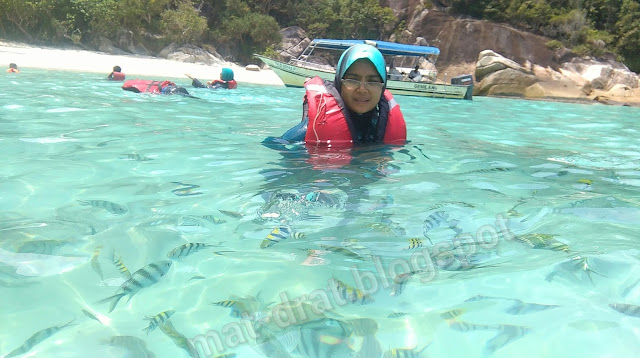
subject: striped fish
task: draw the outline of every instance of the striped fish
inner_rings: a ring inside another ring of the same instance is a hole
[[[222,300],[224,301],[212,302],[211,304],[231,309],[230,316],[236,318],[244,318],[242,317],[251,313],[251,309],[246,307],[245,303],[235,300]]]
[[[308,358],[341,358],[348,357],[353,353],[352,349],[348,346],[348,339],[351,335],[352,331],[348,325],[338,320],[327,318],[322,318],[306,322],[298,326],[300,333],[299,341],[294,352]]]
[[[142,330],[146,331],[147,335],[151,332],[157,327],[161,324],[165,323],[175,312],[174,310],[168,310],[160,313],[152,317],[146,317],[144,318],[150,321],[148,326],[147,327]]]
[[[554,238],[556,235],[549,234],[529,233],[531,234],[516,235],[515,239],[524,243],[526,243],[535,249],[546,249],[554,251],[568,251],[569,247],[568,245],[559,241]]]
[[[213,247],[217,247],[221,245],[214,245],[203,243],[186,243],[175,248],[168,253],[167,257],[174,260],[180,258],[188,256],[194,253],[203,249]],[[218,251],[214,254],[221,255],[226,252],[234,252],[232,251]]]
[[[216,217],[212,215],[203,215],[202,218],[214,224],[219,224],[226,223],[226,220],[219,218]]]
[[[484,350],[487,356],[492,354],[496,351],[510,343],[524,336],[530,332],[530,329],[525,327],[512,325],[500,325],[501,329],[499,333],[493,338],[486,342]]]
[[[543,304],[531,303],[524,302],[518,299],[507,298],[477,295],[464,301],[468,302],[484,300],[499,300],[512,301],[513,303],[512,305],[505,309],[505,312],[511,314],[515,315],[531,313],[559,307],[558,305],[547,305]]]
[[[120,288],[116,294],[98,302],[101,303],[112,301],[109,312],[114,310],[121,298],[125,296],[129,296],[128,301],[141,289],[151,286],[159,281],[160,278],[166,274],[171,266],[172,262],[171,260],[164,260],[152,263],[145,266],[133,273],[131,277],[121,284]]]
[[[154,159],[147,157],[143,155],[137,154],[121,154],[121,159],[125,159],[137,161],[149,161]]]
[[[17,250],[18,253],[29,253],[49,255],[64,245],[70,243],[66,241],[50,240],[34,240],[23,243],[19,246]]]
[[[464,313],[465,313],[465,309],[455,309],[447,311],[446,311],[440,314],[440,317],[448,321],[454,320],[456,319]]]
[[[433,210],[439,209],[446,206],[458,206],[463,207],[472,208],[476,207],[474,205],[463,202],[455,201],[445,201],[447,202],[442,202],[428,208],[427,211],[429,212]]]
[[[124,350],[121,356],[124,357],[149,358],[156,358],[155,354],[148,350],[147,346],[145,341],[139,338],[131,336],[113,336],[106,342],[112,346],[119,347]]]
[[[191,196],[204,194],[201,192],[195,192],[191,190],[196,189],[200,187],[199,185],[191,184],[187,184],[179,182],[171,182],[174,184],[185,186],[182,188],[175,189],[171,191],[174,195],[181,196]]]
[[[349,338],[349,347],[356,352],[350,357],[359,358],[381,357],[383,353],[383,350],[378,340],[375,336],[378,331],[379,327],[378,323],[373,319],[367,318],[348,319],[346,322],[352,330],[352,334]]]
[[[621,294],[622,297],[626,297],[640,282],[640,278],[639,280],[637,280],[637,281],[626,288],[625,288]]]
[[[7,354],[4,358],[8,358],[17,356],[25,353],[29,351],[38,344],[50,337],[61,330],[73,324],[73,320],[61,326],[53,326],[39,331],[35,333],[28,339],[19,347]]]
[[[336,290],[340,297],[349,302],[353,303],[368,304],[374,302],[374,299],[370,295],[366,294],[357,288],[349,286],[349,285],[333,277],[333,280]]]
[[[422,352],[429,346],[427,345],[422,348],[418,350],[417,346],[413,348],[397,348],[391,349],[385,352],[382,358],[422,358]]]
[[[280,241],[288,239],[291,235],[291,230],[286,227],[276,227],[271,231],[261,243],[260,247],[263,248],[271,247]]]
[[[160,330],[168,337],[173,341],[176,346],[184,350],[192,357],[200,357],[196,350],[186,337],[182,334],[178,332],[170,321],[166,321],[165,323],[159,325]]]
[[[387,314],[387,318],[399,318],[408,315],[408,313],[402,312],[394,312],[396,313],[392,313],[388,315]]]
[[[428,232],[433,229],[441,226],[446,225],[458,235],[463,231],[458,227],[459,221],[457,220],[449,220],[449,217],[447,213],[443,211],[436,211],[428,216],[423,223],[423,234],[426,238],[430,240]]]
[[[82,311],[85,315],[86,316],[101,323],[103,322],[91,312],[85,309],[82,309]]]
[[[97,207],[104,209],[111,213],[115,215],[119,215],[124,214],[128,211],[127,207],[119,204],[108,201],[100,200],[77,200],[81,205]]]
[[[609,308],[610,307],[615,310],[628,316],[636,317],[640,317],[640,306],[628,304],[619,303],[615,303],[613,304],[609,304]]]
[[[402,293],[407,282],[411,277],[414,273],[415,272],[410,272],[406,273],[403,273],[399,274],[394,277],[390,295],[393,296],[398,296]]]
[[[422,240],[418,238],[410,238],[408,239],[409,243],[409,247],[404,250],[410,250],[420,248],[424,247],[423,246],[423,240]]]
[[[114,264],[116,267],[125,278],[128,279],[132,276],[130,272],[123,262],[121,257],[116,258],[115,254],[114,252],[112,260]]]
[[[223,210],[219,209],[219,212],[223,214],[233,218],[240,219],[244,216],[243,214],[238,212],[232,211]]]
[[[90,261],[91,266],[94,271],[98,274],[102,281],[104,281],[104,279],[101,267],[99,260],[99,256],[103,247],[102,245],[95,247],[94,253]]]
[[[358,254],[350,250],[343,247],[337,246],[319,245],[324,249],[335,253],[339,253],[354,259],[359,260],[364,260],[364,258]]]
[[[500,330],[502,327],[502,325],[486,325],[476,324],[464,321],[453,319],[449,319],[451,320],[447,320],[449,327],[458,331],[465,332],[481,330]]]

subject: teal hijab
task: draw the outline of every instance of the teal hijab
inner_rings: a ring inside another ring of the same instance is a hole
[[[373,46],[365,44],[358,44],[350,47],[342,54],[337,65],[334,83],[335,87],[340,91],[341,85],[340,81],[351,65],[356,61],[362,59],[367,59],[372,63],[386,86],[387,76],[385,61],[381,52]]]
[[[221,73],[221,80],[225,81],[229,81],[234,80],[234,73],[232,69],[228,68],[222,68]]]

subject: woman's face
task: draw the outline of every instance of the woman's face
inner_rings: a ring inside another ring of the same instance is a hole
[[[348,109],[359,114],[368,112],[372,110],[377,106],[382,94],[382,80],[373,64],[369,60],[361,59],[354,62],[345,73],[342,79],[341,90],[341,95]],[[346,86],[344,80],[351,80],[360,81],[356,87],[348,82]],[[379,85],[374,84],[379,83]]]

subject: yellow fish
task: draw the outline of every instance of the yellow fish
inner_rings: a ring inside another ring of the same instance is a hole
[[[175,312],[174,310],[168,310],[160,313],[152,317],[146,317],[146,319],[150,321],[148,326],[144,329],[142,330],[146,331],[147,335],[157,327],[162,324],[166,322]]]
[[[291,237],[295,239],[302,239],[306,236],[302,233],[296,232],[292,232],[289,228],[285,227],[276,227],[271,231],[261,243],[260,247],[265,248],[270,247],[283,240],[285,240]]]
[[[114,264],[124,277],[128,279],[132,277],[130,272],[123,262],[121,257],[116,258],[115,254],[114,252],[113,258],[113,260],[112,258]]]
[[[92,268],[100,277],[103,282],[105,280],[104,279],[101,267],[99,261],[99,256],[101,251],[103,247],[102,245],[98,246],[97,246],[91,259],[90,263]]]
[[[333,278],[337,291],[341,298],[342,298],[349,302],[354,303],[358,302],[361,304],[366,304],[374,302],[374,299],[369,295],[365,294],[360,290],[358,288],[352,287],[345,283],[335,278]]]
[[[410,238],[408,239],[409,243],[409,247],[405,249],[408,250],[410,250],[423,247],[423,240],[422,240],[418,238]]]

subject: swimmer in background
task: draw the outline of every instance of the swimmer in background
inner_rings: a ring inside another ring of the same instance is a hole
[[[116,65],[116,66],[113,67],[113,71],[107,76],[107,79],[115,81],[124,81],[125,79],[125,75],[126,74],[122,73],[121,67]]]
[[[196,78],[193,77],[188,74],[184,74],[192,80],[192,86],[198,88],[204,88],[217,89],[221,88],[226,89],[237,89],[237,83],[234,79],[234,73],[232,69],[228,68],[222,68],[220,75],[220,79],[215,80],[208,82],[204,84]]]
[[[6,72],[9,73],[20,73],[20,71],[15,63],[11,63],[10,62],[9,67]]]

